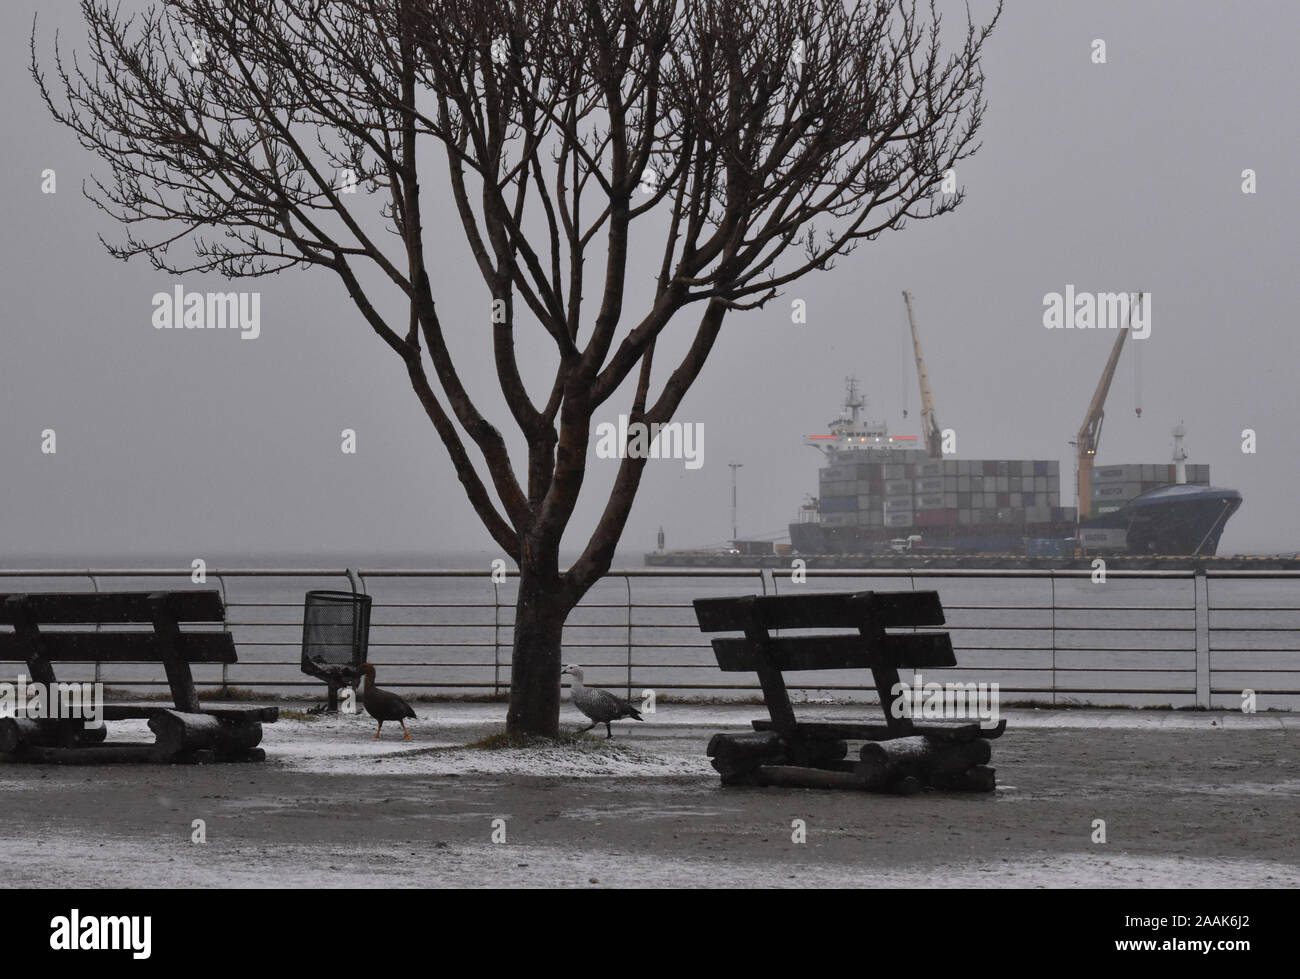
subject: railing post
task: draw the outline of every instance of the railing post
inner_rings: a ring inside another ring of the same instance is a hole
[[[229,633],[230,629],[229,617],[226,613],[227,599],[226,586],[222,575],[218,573],[214,575],[219,585],[223,611],[222,620],[223,631]],[[229,664],[221,663],[221,695],[224,700],[229,697],[228,684],[228,672]]]
[[[1057,694],[1057,643],[1056,616],[1057,604],[1055,590],[1055,574],[1053,568],[1049,572],[1051,612],[1050,630],[1051,648],[1051,703],[1055,707]]]
[[[626,679],[628,700],[632,700],[632,637],[633,625],[631,588],[629,575],[623,574],[627,600],[627,623],[626,627],[627,659],[627,666]]]
[[[1198,708],[1208,709],[1211,705],[1211,678],[1208,579],[1204,569],[1196,571],[1193,581],[1194,593],[1195,639],[1195,703]]]
[[[499,589],[496,580],[491,579],[494,601],[494,679],[493,683],[494,697],[500,697],[500,656],[501,608],[499,598]]]
[[[101,662],[96,660],[94,666],[94,682],[99,685],[102,679],[101,668]],[[96,576],[88,569],[87,573],[93,589],[96,594],[100,591]],[[95,632],[102,632],[102,623],[96,622]]]

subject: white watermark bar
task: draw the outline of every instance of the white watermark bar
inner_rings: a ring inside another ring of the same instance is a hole
[[[97,729],[103,726],[104,704],[103,684],[96,682],[58,682],[51,684],[29,680],[21,673],[15,683],[0,682],[0,719],[57,720],[82,720],[86,729]]]
[[[597,443],[595,449],[597,457],[603,459],[637,458],[683,460],[686,469],[699,469],[703,464],[704,439],[703,422],[644,423],[630,421],[629,416],[620,413],[617,425],[611,422],[602,422],[596,426]]]
[[[916,673],[912,684],[900,680],[891,689],[890,714],[896,718],[935,720],[978,720],[982,728],[996,727],[1000,719],[1000,705],[999,686],[998,682],[924,682],[922,674]]]
[[[50,922],[50,948],[55,951],[130,951],[134,960],[150,959],[152,950],[152,916],[143,915],[82,915],[79,909],[73,907],[68,914],[53,917]]]
[[[260,293],[250,292],[187,292],[182,284],[177,283],[171,293],[159,292],[152,297],[153,314],[150,320],[155,329],[198,330],[238,330],[242,339],[257,339],[260,335]]]

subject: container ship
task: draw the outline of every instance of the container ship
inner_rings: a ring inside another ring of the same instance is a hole
[[[1224,527],[1243,500],[1238,490],[1211,487],[1209,466],[1187,464],[1182,423],[1173,431],[1174,451],[1169,463],[1095,466],[1107,396],[1141,293],[1125,297],[1131,322],[1120,329],[1073,446],[1077,455],[1074,477],[1077,506],[1062,506],[1060,461],[1052,459],[956,459],[944,455],[945,433],[938,424],[910,294],[903,292],[920,389],[922,435],[890,435],[885,423],[864,420],[865,401],[854,378],[847,379],[843,413],[828,425],[828,432],[804,440],[825,455],[816,496],[809,496],[789,530],[789,546],[769,541],[736,541],[714,557],[703,551],[649,554],[645,562],[654,565],[728,564],[789,555],[844,559],[915,557],[948,558],[1017,557],[1029,562],[1106,555],[1204,559],[1215,556]]]
[[[809,499],[789,528],[791,548],[798,555],[872,555],[906,551],[922,554],[1021,554],[1031,557],[1067,557],[1078,552],[1214,556],[1224,525],[1242,501],[1238,491],[1211,488],[1209,466],[1185,464],[1181,427],[1175,433],[1174,461],[1166,464],[1127,464],[1095,469],[1090,474],[1089,510],[1081,520],[1076,506],[1062,506],[1059,460],[934,458],[920,446],[921,436],[891,436],[885,424],[861,419],[865,403],[853,378],[847,380],[844,413],[829,425],[829,434],[810,436],[806,442],[826,454],[817,496]]]

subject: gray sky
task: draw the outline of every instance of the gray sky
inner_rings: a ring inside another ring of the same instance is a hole
[[[919,433],[915,371],[902,356],[904,287],[913,293],[941,425],[958,431],[958,458],[1055,458],[1072,475],[1070,448],[1114,336],[1107,331],[1047,331],[1041,324],[1043,295],[1071,284],[1088,291],[1146,290],[1152,294],[1152,337],[1128,346],[1109,399],[1100,463],[1168,461],[1173,424],[1185,420],[1190,461],[1210,464],[1214,484],[1240,489],[1246,501],[1223,535],[1220,553],[1300,550],[1294,489],[1300,481],[1293,296],[1296,281],[1300,70],[1293,50],[1300,14],[1294,2],[1010,2],[984,59],[989,103],[981,152],[957,172],[969,198],[955,214],[888,234],[841,260],[835,270],[799,282],[765,310],[733,316],[677,419],[704,424],[704,466],[691,471],[672,459],[650,463],[622,545],[626,563],[637,563],[663,524],[671,548],[717,542],[729,535],[729,462],[740,462],[741,534],[775,535],[793,518],[804,493],[816,492],[820,455],[800,443],[837,414],[845,374],[860,376],[871,399],[869,413],[899,434]],[[106,169],[48,117],[27,74],[27,27],[40,7],[42,51],[60,26],[64,44],[85,48],[75,4],[12,0],[0,68],[4,82],[4,345],[0,352],[0,559],[262,558],[277,555],[423,556],[494,553],[393,353],[363,323],[328,272],[296,272],[226,287],[218,278],[185,277],[188,290],[260,289],[263,335],[253,342],[226,332],[154,331],[150,297],[176,283],[139,260],[124,265],[107,256],[95,237],[121,231],[79,194],[83,178]],[[495,384],[482,314],[484,295],[439,181],[424,180],[440,245],[433,281],[441,313],[475,390]],[[575,529],[592,527],[615,464],[595,459]],[[1132,352],[1141,347],[1142,419],[1135,418]],[[808,324],[790,324],[791,299],[807,300]],[[357,430],[357,455],[340,453],[341,429]],[[58,194],[40,193],[40,172],[57,170]],[[1241,453],[1241,429],[1258,431],[1258,453]],[[1258,172],[1258,194],[1241,194],[1242,169]],[[1106,40],[1108,64],[1090,63],[1092,39]],[[40,453],[42,430],[57,431],[57,455]],[[695,324],[685,317],[669,329],[684,338]],[[628,402],[608,403],[611,421]],[[911,415],[901,419],[904,383]]]

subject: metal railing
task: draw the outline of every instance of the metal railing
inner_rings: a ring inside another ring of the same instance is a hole
[[[798,590],[937,589],[943,602],[959,665],[931,679],[998,682],[1002,702],[1239,708],[1252,691],[1257,709],[1300,707],[1300,571],[1111,571],[1101,583],[1087,570],[808,569],[797,582],[790,571],[658,568],[611,571],[571,614],[565,629],[565,659],[584,664],[589,682],[635,696],[651,688],[661,697],[743,699],[761,696],[756,676],[719,672],[706,636],[696,626],[690,599],[708,594],[789,594]],[[495,575],[483,570],[210,569],[203,584],[191,582],[191,571],[174,569],[26,570],[0,570],[0,592],[201,587],[220,589],[240,658],[236,665],[194,667],[197,685],[227,695],[247,691],[260,696],[315,694],[321,684],[299,671],[303,593],[325,582],[373,594],[370,659],[380,670],[383,685],[429,695],[501,697],[509,689],[515,572]],[[787,675],[792,693],[810,700],[875,700],[869,676],[834,672]],[[94,679],[113,689],[161,692],[166,686],[157,667],[88,663],[92,674],[65,679]]]

